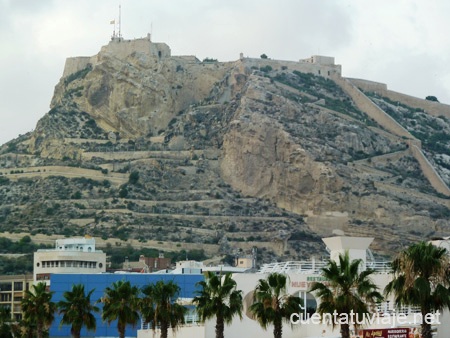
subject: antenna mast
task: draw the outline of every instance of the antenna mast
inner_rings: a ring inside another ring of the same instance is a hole
[[[118,35],[120,41],[121,38],[121,5],[119,5],[119,28]]]

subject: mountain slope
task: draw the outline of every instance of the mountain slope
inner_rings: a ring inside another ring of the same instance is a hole
[[[200,61],[193,57],[170,56],[168,46],[140,40],[113,41],[94,57],[69,59],[63,76],[56,87],[50,110],[38,123],[34,131],[2,146],[0,160],[0,228],[5,231],[74,235],[89,234],[105,238],[138,239],[141,245],[175,249],[201,244],[210,254],[232,254],[258,246],[265,261],[275,258],[296,259],[322,252],[319,236],[328,236],[336,229],[344,230],[345,234],[375,236],[375,244],[383,253],[390,254],[400,246],[425,237],[445,236],[449,229],[450,201],[444,192],[449,183],[450,151],[449,147],[450,123],[448,106],[440,105],[443,116],[434,116],[417,107],[395,104],[386,97],[357,89],[349,90],[340,75],[340,68],[326,58],[296,62],[241,58],[234,62]]]

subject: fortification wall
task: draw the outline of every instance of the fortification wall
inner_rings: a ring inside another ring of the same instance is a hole
[[[134,39],[133,40],[115,39],[111,40],[107,45],[101,48],[100,54],[107,53],[111,53],[116,57],[120,59],[125,58],[135,52],[151,55],[160,59],[170,57],[171,55],[170,47],[164,43],[152,43],[148,35],[146,38]]]
[[[424,175],[436,191],[450,197],[450,190],[431,164],[424,155],[421,150],[421,141],[415,138],[405,129],[392,118],[376,105],[368,98],[348,79],[336,77],[334,80],[338,83],[347,94],[351,96],[358,108],[366,113],[387,130],[399,136],[407,138],[407,142],[412,154],[419,164]],[[377,88],[382,88],[384,84],[379,84],[382,86],[376,85]],[[370,86],[370,84],[367,80],[365,87]]]
[[[431,115],[436,116],[444,116],[450,119],[450,105],[444,104],[423,99],[401,93],[394,91],[388,89],[386,84],[360,79],[347,78],[347,79],[359,88],[367,92],[374,92],[393,101],[397,101],[410,107],[423,109],[423,110]]]
[[[412,154],[419,163],[420,166],[423,173],[433,187],[436,191],[447,196],[450,196],[450,190],[442,179],[431,164],[427,159],[423,153],[420,148],[415,145],[411,145],[410,148]]]
[[[83,69],[87,67],[90,62],[92,65],[93,58],[91,57],[70,57],[66,59],[63,73],[62,77],[66,77],[67,76]]]
[[[98,54],[90,57],[70,57],[66,59],[63,75],[64,77],[86,68],[89,63],[93,65],[97,64],[101,59],[101,55],[107,53],[114,55],[116,58],[123,59],[135,52],[148,54],[158,59],[161,59],[171,57],[171,51],[169,46],[164,43],[152,43],[149,36],[145,38],[131,40],[117,39],[112,40],[105,46],[103,46]]]
[[[331,78],[333,76],[340,76],[341,72],[341,66],[333,64],[326,64],[305,62],[301,62],[278,60],[267,59],[245,58],[241,58],[243,65],[249,68],[255,67],[257,68],[269,66],[276,70],[281,70],[285,67],[290,70],[296,70],[303,73],[310,73],[327,78]]]
[[[387,86],[386,84],[377,82],[360,79],[352,78],[345,78],[362,90],[366,92],[385,93],[387,90]]]
[[[394,134],[408,139],[414,139],[414,137],[391,117],[380,108],[376,105],[368,98],[352,83],[348,80],[344,78],[335,76],[333,79],[353,100],[358,108],[359,109],[364,112],[372,118],[379,124],[384,128]]]

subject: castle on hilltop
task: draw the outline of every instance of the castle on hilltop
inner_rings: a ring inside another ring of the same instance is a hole
[[[70,57],[66,59],[63,75],[65,77],[83,69],[90,65],[94,65],[100,62],[103,55],[109,54],[119,59],[124,59],[128,56],[134,53],[140,53],[145,54],[160,61],[160,60],[171,57],[171,51],[169,46],[164,43],[156,43],[151,41],[151,35],[147,33],[147,37],[127,40],[121,37],[113,36],[110,42],[106,45],[101,47],[100,52],[96,55],[88,57]]]
[[[282,70],[297,71],[303,73],[308,73],[334,80],[352,99],[357,108],[364,112],[387,131],[405,140],[412,153],[419,163],[424,174],[436,191],[450,197],[450,190],[445,183],[426,158],[421,149],[421,141],[402,126],[398,122],[369,99],[364,92],[373,92],[388,98],[395,102],[400,102],[419,109],[431,115],[450,117],[450,106],[417,98],[389,90],[385,84],[358,79],[343,78],[341,65],[335,64],[334,57],[314,55],[309,58],[296,61],[275,60],[267,58],[255,58],[245,57],[242,52],[238,60],[234,61],[243,73],[248,73],[252,69]],[[102,47],[97,55],[89,57],[71,57],[66,60],[63,77],[67,76],[90,66],[95,66],[107,57],[125,60],[128,56],[140,54],[157,63],[172,60],[188,63],[218,65],[228,63],[208,62],[203,63],[194,56],[172,56],[170,48],[167,44],[152,42],[150,33],[144,38],[128,40],[123,39],[120,34],[114,36],[108,44]]]
[[[64,77],[81,70],[85,68],[89,65],[94,65],[100,62],[103,55],[112,55],[116,58],[123,59],[134,53],[141,53],[159,61],[172,57],[170,47],[165,43],[153,42],[150,34],[143,38],[125,40],[121,36],[113,35],[110,42],[106,45],[101,47],[100,51],[97,55],[89,57],[71,57],[67,58],[64,69],[63,76]],[[259,67],[286,68],[303,72],[310,73],[328,78],[334,76],[341,76],[341,65],[335,65],[334,57],[314,55],[309,58],[296,61],[291,61],[255,58],[244,57],[243,53],[241,53],[239,59],[246,67]],[[191,56],[184,56],[185,60],[195,60],[199,63],[201,61]]]

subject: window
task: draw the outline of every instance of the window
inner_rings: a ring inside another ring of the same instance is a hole
[[[316,312],[317,306],[317,302],[314,296],[310,293],[306,291],[300,291],[293,295],[301,298],[303,302],[302,306],[301,306],[304,318],[308,318],[307,317],[309,314],[310,316]]]
[[[10,302],[12,298],[11,295],[12,294],[7,293],[9,294],[1,294],[0,297],[0,301],[3,302]]]
[[[99,268],[102,268],[103,266],[103,264],[101,263],[99,263]]]
[[[14,290],[17,291],[22,291],[23,289],[23,282],[14,282]]]
[[[0,283],[0,291],[12,291],[12,282],[2,282],[4,283]]]

